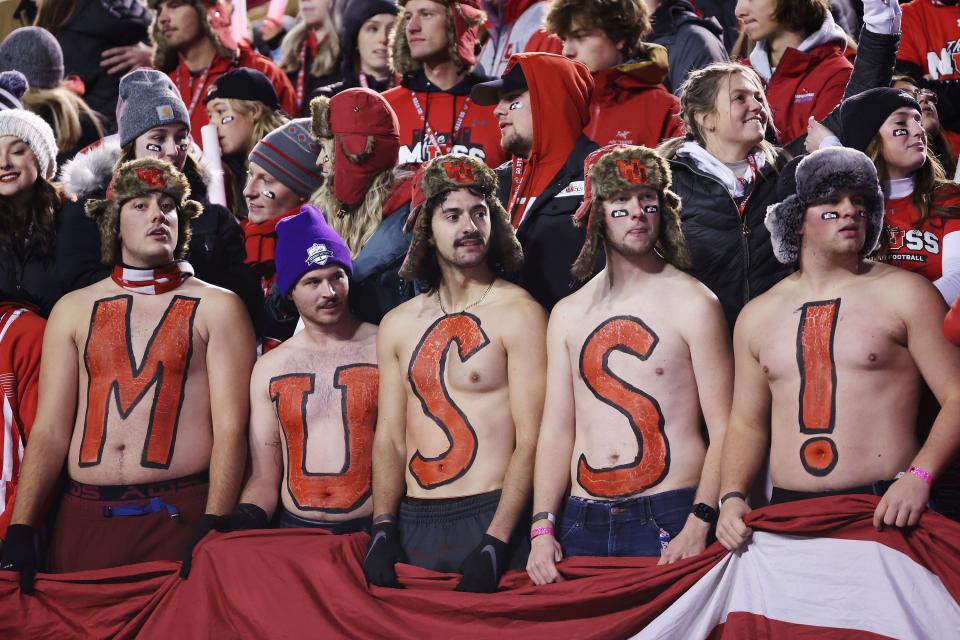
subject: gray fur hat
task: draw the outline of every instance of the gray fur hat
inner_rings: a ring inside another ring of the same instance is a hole
[[[872,254],[878,246],[883,226],[884,200],[878,181],[876,169],[868,157],[858,150],[842,147],[832,147],[816,151],[788,164],[781,176],[778,191],[788,190],[794,192],[779,203],[768,207],[764,224],[770,232],[774,255],[783,264],[797,263],[800,254],[801,232],[806,208],[840,191],[854,191],[863,195],[866,202],[867,221],[866,238],[859,255],[864,256]],[[795,189],[788,188],[794,177],[791,169],[795,169]]]

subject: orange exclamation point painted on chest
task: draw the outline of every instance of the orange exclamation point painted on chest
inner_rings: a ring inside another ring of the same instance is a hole
[[[811,302],[803,305],[797,336],[797,357],[800,374],[799,413],[800,432],[804,434],[820,434],[805,441],[800,448],[800,459],[806,471],[815,476],[825,476],[833,470],[838,460],[838,452],[834,442],[828,435],[835,429],[837,381],[833,347],[841,299],[826,301]]]

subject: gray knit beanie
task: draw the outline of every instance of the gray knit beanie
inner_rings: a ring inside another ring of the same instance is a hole
[[[15,136],[28,144],[38,161],[41,175],[48,180],[53,178],[57,169],[56,158],[58,150],[53,131],[47,122],[31,112],[21,109],[7,109],[0,111],[0,136]]]
[[[116,113],[121,147],[125,146],[150,129],[175,123],[181,123],[190,128],[190,117],[177,89],[167,75],[159,71],[151,69],[138,69],[128,73],[121,78],[119,88],[119,96]]]
[[[0,72],[0,109],[23,109],[21,98],[29,88],[29,84],[25,76],[19,71],[12,70]]]
[[[311,118],[300,118],[291,121],[273,130],[256,145],[249,156],[250,162],[255,163],[299,195],[306,198],[322,185],[324,175],[316,165],[316,160],[320,152],[320,145],[311,133]]]
[[[31,87],[37,89],[49,89],[57,87],[64,81],[64,65],[62,49],[54,36],[45,29],[31,26],[16,29],[7,36],[0,45],[0,71],[17,70],[25,75]]]

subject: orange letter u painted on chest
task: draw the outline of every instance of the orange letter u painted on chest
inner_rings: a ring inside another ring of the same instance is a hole
[[[453,482],[464,475],[472,465],[477,453],[478,440],[474,429],[467,418],[451,399],[445,384],[445,362],[450,348],[455,342],[461,360],[465,362],[488,344],[489,340],[481,328],[479,319],[467,312],[441,317],[426,332],[414,351],[408,369],[408,377],[413,391],[420,401],[424,414],[431,418],[443,431],[449,442],[448,450],[433,458],[425,458],[418,450],[409,461],[410,472],[421,487],[431,489]]]
[[[617,498],[641,492],[660,482],[669,471],[669,445],[664,432],[664,418],[656,399],[615,376],[608,367],[608,357],[615,351],[622,351],[645,361],[653,352],[659,340],[655,333],[640,320],[630,316],[616,316],[605,321],[588,336],[581,351],[580,372],[585,383],[596,398],[614,408],[626,417],[637,438],[638,454],[632,462],[610,468],[596,469],[590,466],[583,453],[578,460],[577,481],[591,495],[607,498]]]
[[[105,443],[110,400],[114,397],[121,418],[126,419],[152,388],[154,389],[148,428],[141,460],[142,467],[168,469],[173,455],[179,416],[184,397],[186,380],[192,353],[192,330],[199,299],[180,296],[174,296],[148,342],[139,366],[135,362],[130,334],[131,295],[123,295],[96,301],[84,351],[84,362],[88,376],[87,406],[79,457],[79,467],[94,466],[100,464]]]
[[[273,378],[270,382],[269,393],[275,406],[288,451],[287,486],[294,503],[300,510],[313,510],[331,513],[347,513],[361,506],[371,493],[372,446],[377,415],[377,401],[379,378],[376,364],[353,364],[339,367],[334,372],[334,386],[341,391],[341,408],[344,431],[345,461],[341,470],[334,473],[315,473],[307,470],[307,441],[309,434],[306,415],[306,398],[315,391],[315,374],[294,373]]]

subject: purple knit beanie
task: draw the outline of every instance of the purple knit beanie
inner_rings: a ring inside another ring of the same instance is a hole
[[[335,230],[327,224],[322,213],[313,205],[303,204],[298,214],[282,220],[276,224],[277,243],[275,253],[276,283],[281,293],[286,297],[304,274],[315,269],[336,265],[342,266],[348,275],[352,275],[352,262],[349,248]]]

